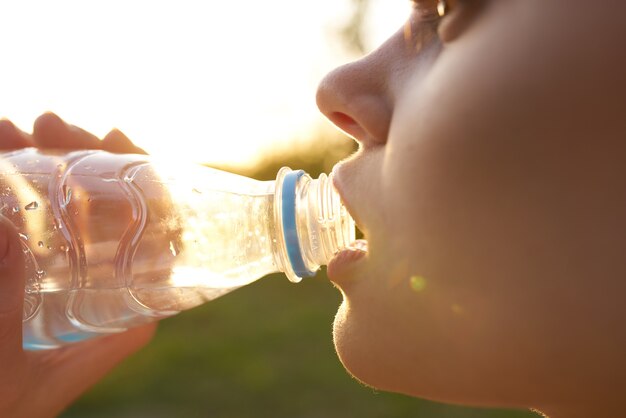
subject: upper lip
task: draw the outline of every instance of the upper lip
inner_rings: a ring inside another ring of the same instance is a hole
[[[348,212],[354,220],[359,230],[363,231],[362,224],[360,218],[348,197],[344,184],[342,183],[341,172],[341,163],[333,167],[332,174],[332,181],[334,186],[338,193],[341,198],[342,203],[346,208]]]

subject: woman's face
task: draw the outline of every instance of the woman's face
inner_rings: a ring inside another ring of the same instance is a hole
[[[626,374],[613,360],[623,357],[625,341],[622,310],[626,269],[626,116],[626,81],[624,2],[574,0],[449,0],[447,13],[439,20],[436,1],[415,1],[407,24],[371,55],[333,71],[322,81],[318,93],[318,106],[329,119],[361,144],[358,152],[335,168],[336,184],[370,245],[366,257],[341,257],[329,265],[329,275],[345,296],[333,326],[336,347],[343,364],[361,381],[380,388],[438,400],[479,405],[536,406],[568,401],[584,388],[586,396],[595,396],[592,385]]]

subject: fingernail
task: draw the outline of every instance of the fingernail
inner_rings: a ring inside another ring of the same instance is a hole
[[[0,140],[4,142],[13,140],[17,133],[17,130],[14,124],[10,121],[6,119],[0,119]]]
[[[16,127],[10,120],[2,118],[4,119],[0,119],[0,134],[7,133],[11,133],[16,130]]]

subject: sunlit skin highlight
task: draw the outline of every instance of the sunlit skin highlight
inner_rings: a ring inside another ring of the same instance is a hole
[[[359,151],[336,168],[336,184],[369,243],[368,255],[352,263],[329,266],[329,276],[345,297],[334,324],[335,345],[342,363],[356,378],[374,387],[440,401],[470,405],[539,409],[553,418],[585,416],[620,416],[626,387],[626,310],[622,300],[625,293],[626,203],[626,149],[623,110],[626,106],[626,51],[622,45],[626,32],[622,18],[626,5],[603,0],[591,7],[585,0],[446,1],[446,5],[416,0],[407,24],[370,55],[332,71],[320,84],[316,101],[326,116],[341,113],[359,124],[353,135],[360,145]]]

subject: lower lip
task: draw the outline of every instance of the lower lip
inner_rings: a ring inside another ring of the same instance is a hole
[[[357,263],[363,260],[367,254],[367,242],[364,240],[356,240],[349,248],[339,251],[328,264],[327,269],[328,277],[332,280],[338,279],[347,275],[353,270]]]

